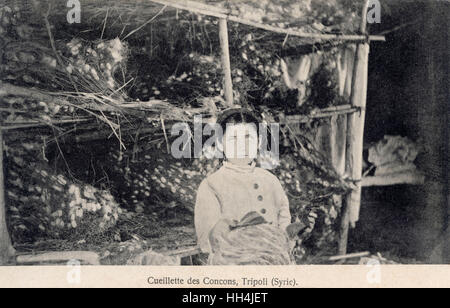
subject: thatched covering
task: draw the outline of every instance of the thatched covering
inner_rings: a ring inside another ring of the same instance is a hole
[[[191,122],[197,113],[213,119],[224,107],[217,19],[176,10],[148,1],[81,1],[82,23],[68,24],[66,18],[68,8],[60,1],[52,2],[50,9],[45,3],[4,1],[13,5],[0,8],[1,54],[0,70],[3,77],[0,92],[1,124],[6,136],[7,169],[17,174],[8,178],[7,189],[13,193],[9,207],[19,213],[10,223],[26,227],[12,237],[16,240],[23,240],[22,233],[57,239],[52,224],[39,227],[48,217],[37,217],[33,214],[43,203],[13,197],[28,193],[29,184],[18,181],[30,169],[52,168],[54,172],[48,172],[48,191],[53,191],[53,180],[61,175],[68,184],[76,184],[84,189],[87,182],[97,189],[109,190],[121,207],[142,214],[167,216],[167,212],[191,217],[195,192],[201,180],[218,165],[216,161],[174,161],[165,148],[170,144],[170,127],[173,122]],[[230,49],[236,102],[265,113],[268,122],[281,120],[278,113],[308,111],[321,106],[345,104],[348,98],[340,96],[335,80],[324,84],[324,70],[307,85],[311,88],[321,84],[327,87],[325,98],[312,93],[308,102],[298,108],[297,90],[288,88],[283,84],[280,59],[285,51],[294,48],[305,55],[322,49],[317,61],[332,76],[336,76],[336,69],[331,65],[342,42],[317,44],[313,41],[269,32],[236,23],[230,23]],[[349,186],[306,137],[294,135],[288,127],[282,127],[283,148],[281,166],[275,170],[289,194],[293,216],[298,219],[313,210],[319,212],[319,223],[310,245],[316,247],[335,240],[335,224],[342,204],[332,196],[347,192]],[[295,29],[313,33],[335,32],[323,25],[317,29],[317,19],[308,18]],[[97,242],[107,238],[130,239],[130,234],[122,231],[121,216],[117,228],[96,238]],[[19,157],[29,163],[24,169],[14,160]],[[312,4],[297,12],[306,14],[314,9]],[[57,220],[70,230],[72,220]],[[61,214],[57,201],[49,212]],[[30,180],[33,187],[38,182],[39,176],[33,175]],[[293,18],[284,14],[291,9],[279,12],[280,18]],[[274,20],[254,20],[268,25]],[[352,29],[338,22],[336,28]],[[142,226],[130,232],[144,232]],[[30,198],[40,196],[35,190]],[[305,130],[312,124],[303,122]],[[294,26],[291,19],[285,26]],[[60,190],[71,189],[65,185]],[[264,9],[257,3],[258,10]],[[255,16],[241,16],[251,19]]]
[[[31,73],[21,77],[28,86],[33,85],[40,89],[72,93],[61,93],[74,107],[89,112],[90,116],[95,115],[113,128],[119,123],[113,123],[111,117],[99,113],[98,109],[129,115],[131,109],[148,109],[164,107],[164,102],[158,101],[137,104],[126,95],[140,81],[124,75],[126,71],[128,46],[134,47],[146,44],[145,50],[154,56],[168,51],[170,55],[181,52],[177,36],[181,36],[183,31],[189,31],[185,35],[191,46],[183,52],[194,51],[216,54],[218,43],[215,21],[183,11],[179,11],[150,1],[97,1],[83,0],[81,4],[81,23],[69,25],[67,21],[67,13],[69,9],[62,1],[15,1],[11,5],[13,12],[4,12],[4,16],[11,14],[13,31],[11,39],[7,36],[0,40],[4,56],[13,67],[11,72],[7,70],[4,74],[23,74],[25,69]],[[325,1],[286,1],[275,3],[271,1],[244,1],[237,4],[226,1],[199,1],[248,20],[298,30],[307,33],[355,33],[354,25],[358,23],[359,6],[343,0],[332,3]],[[313,41],[285,37],[287,36],[236,25],[232,30],[232,37],[247,37],[248,32],[255,38],[262,34],[264,41],[260,38],[255,42],[259,47],[278,50],[293,46],[310,45]],[[122,54],[120,60],[108,54],[108,48],[103,51],[96,47],[100,46],[102,40],[117,39],[122,39],[110,41],[111,46],[110,51],[115,50]],[[91,64],[85,59],[93,49],[96,53],[92,56],[106,52],[105,57],[112,59]],[[95,68],[98,64],[97,70],[91,73],[89,67],[78,76],[74,76],[73,67],[87,64]],[[165,27],[170,31],[161,37],[172,35],[174,43],[161,41],[158,37]],[[277,67],[281,63],[262,61],[254,66],[260,65]],[[9,32],[11,25],[4,24],[1,32]],[[166,80],[170,76],[170,72],[160,72]],[[120,80],[112,80],[114,74],[122,74]],[[5,85],[2,95],[8,95],[8,85]],[[182,97],[165,97],[176,102]],[[177,30],[167,23],[180,24]],[[99,43],[86,45],[85,39]],[[78,39],[67,42],[68,35]],[[61,97],[56,97],[51,101],[62,102]],[[259,55],[259,58],[270,57],[269,55]],[[104,69],[109,62],[109,72]],[[9,5],[11,1],[2,1]],[[142,117],[143,113],[135,113]],[[10,91],[18,92],[17,88]],[[35,50],[30,55],[29,50]],[[308,47],[310,52],[314,48]],[[195,53],[193,59],[197,58]]]
[[[350,34],[357,33],[360,25],[360,15],[364,2],[360,1],[338,0],[329,1],[321,0],[300,0],[283,0],[279,1],[263,0],[229,1],[219,0],[198,0],[194,1],[172,1],[193,7],[197,4],[203,4],[210,5],[215,8],[217,12],[221,12],[253,22],[301,31],[307,33],[341,33]],[[83,17],[81,22],[92,24],[104,21],[106,14],[119,26],[123,25],[138,26],[147,21],[156,14],[161,13],[162,21],[168,18],[176,18],[177,10],[168,7],[162,12],[163,5],[147,0],[118,1],[102,0],[80,0]],[[67,9],[66,3],[59,1],[51,1],[53,9],[51,11],[52,20],[65,21]],[[32,1],[23,1],[20,5],[30,12],[35,11]],[[43,12],[47,9],[47,1],[42,1],[39,7]]]

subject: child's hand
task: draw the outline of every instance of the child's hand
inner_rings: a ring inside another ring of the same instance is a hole
[[[222,219],[218,221],[211,231],[211,235],[215,237],[217,237],[225,235],[231,231],[231,226],[235,225],[236,223],[229,219]]]
[[[227,234],[231,231],[231,227],[237,224],[233,221],[229,219],[220,219],[216,224],[210,232],[209,236],[211,247],[213,251],[217,250],[218,244],[218,239],[227,236]]]

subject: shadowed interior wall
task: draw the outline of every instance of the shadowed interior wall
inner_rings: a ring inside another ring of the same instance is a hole
[[[449,261],[445,248],[448,244],[449,239],[445,236],[444,232],[448,227],[448,109],[449,105],[448,88],[448,34],[448,3],[446,4],[436,4],[428,8],[427,15],[429,16],[421,29],[422,40],[418,42],[418,51],[416,57],[417,63],[424,63],[417,68],[417,72],[414,76],[414,89],[411,94],[416,96],[417,115],[419,136],[423,141],[425,152],[420,162],[427,174],[432,180],[428,182],[424,194],[419,202],[423,203],[422,219],[417,226],[416,233],[419,252],[422,256],[431,258],[430,262]]]
[[[368,143],[378,141],[386,134],[407,136],[419,142],[424,150],[415,163],[426,173],[428,180],[424,186],[413,188],[401,186],[395,189],[387,188],[383,199],[406,204],[399,204],[391,210],[391,215],[397,215],[398,226],[394,226],[397,237],[404,233],[407,242],[409,255],[430,262],[450,262],[449,257],[448,217],[449,212],[448,197],[448,112],[449,105],[448,84],[448,26],[449,2],[428,2],[404,3],[402,10],[383,20],[374,33],[389,29],[403,18],[415,21],[412,25],[406,27],[387,36],[387,42],[383,44],[372,44],[369,73],[369,88],[367,108],[365,139]],[[405,199],[387,195],[394,193],[408,195]]]

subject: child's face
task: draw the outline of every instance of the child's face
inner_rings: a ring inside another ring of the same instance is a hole
[[[224,151],[227,160],[234,164],[241,165],[247,165],[251,163],[257,156],[258,150],[258,137],[257,130],[255,125],[250,123],[242,123],[238,124],[231,124],[227,125],[226,131],[224,135],[223,143]]]

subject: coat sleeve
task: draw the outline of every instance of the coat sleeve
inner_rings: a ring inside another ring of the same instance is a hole
[[[208,183],[205,179],[201,184],[197,192],[196,202],[194,212],[195,228],[197,237],[197,241],[200,248],[204,253],[211,253],[211,247],[209,241],[209,234],[212,229],[221,218],[221,209],[219,201]]]
[[[276,197],[278,208],[278,227],[283,230],[286,231],[287,225],[288,227],[291,223],[291,217],[289,205],[289,201],[283,188],[281,184],[277,178],[276,181],[276,185],[275,183],[276,193]]]

